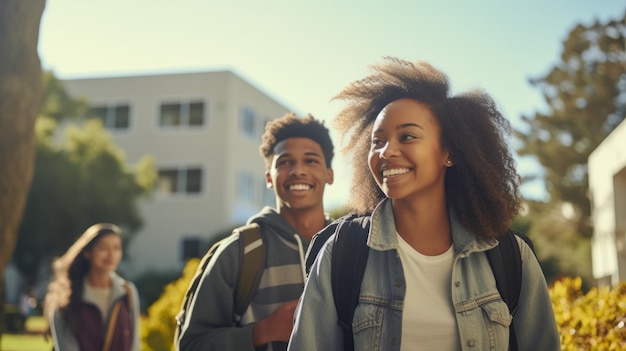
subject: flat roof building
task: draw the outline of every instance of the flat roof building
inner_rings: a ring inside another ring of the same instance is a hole
[[[263,161],[258,151],[265,123],[288,112],[288,108],[230,71],[190,73],[88,78],[63,80],[68,92],[74,96],[88,99],[92,113],[101,118],[105,127],[112,133],[115,144],[125,151],[128,162],[134,163],[145,154],[153,155],[158,168],[159,178],[154,195],[150,198],[140,200],[139,205],[145,224],[129,245],[124,270],[131,278],[150,271],[174,271],[181,270],[187,257],[201,255],[211,237],[245,222],[248,217],[265,205],[275,206],[274,193],[265,186]]]

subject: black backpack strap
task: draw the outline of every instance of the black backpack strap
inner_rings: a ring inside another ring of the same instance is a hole
[[[498,291],[507,305],[510,313],[514,318],[517,311],[521,287],[522,275],[522,264],[520,251],[516,236],[519,236],[529,243],[531,250],[533,247],[529,237],[523,234],[509,230],[506,234],[499,238],[499,245],[490,250],[486,251],[487,257],[495,278]],[[509,351],[517,351],[517,344],[513,322],[512,321],[509,330]]]
[[[239,233],[240,261],[236,287],[234,293],[234,308],[235,320],[238,324],[245,311],[252,300],[255,294],[264,270],[266,258],[266,245],[264,245],[262,231],[260,227],[256,222],[248,225],[238,228]]]
[[[354,350],[354,343],[352,331],[352,322],[354,311],[358,302],[363,277],[369,252],[367,241],[369,230],[369,217],[361,217],[357,218],[348,218],[340,222],[337,227],[331,263],[331,276],[333,296],[338,316],[338,322],[344,334],[344,350]]]
[[[335,232],[338,224],[344,218],[340,218],[330,224],[319,232],[314,235],[312,239],[306,254],[305,267],[306,275],[308,276],[311,268],[322,247],[327,241]]]

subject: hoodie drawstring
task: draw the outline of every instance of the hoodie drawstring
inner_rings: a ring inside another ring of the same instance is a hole
[[[294,234],[294,236],[298,245],[299,254],[300,258],[300,262],[302,273],[303,279],[306,283],[306,271],[305,262],[304,251],[302,241],[299,235],[298,234]]]

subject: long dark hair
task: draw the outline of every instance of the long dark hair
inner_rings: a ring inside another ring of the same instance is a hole
[[[49,284],[44,306],[45,314],[50,317],[56,310],[60,310],[66,323],[72,327],[78,327],[77,313],[82,300],[83,294],[84,279],[90,269],[90,262],[84,257],[83,253],[90,251],[93,247],[103,236],[112,234],[117,235],[121,235],[121,231],[116,225],[108,223],[99,223],[91,226],[82,234],[66,252],[64,255],[54,260],[53,263],[54,277]]]

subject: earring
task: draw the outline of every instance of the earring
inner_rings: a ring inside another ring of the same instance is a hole
[[[447,160],[446,164],[449,166],[453,165],[452,164],[452,161],[451,160]]]

